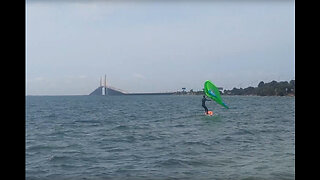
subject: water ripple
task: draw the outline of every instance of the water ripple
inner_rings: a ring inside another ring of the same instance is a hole
[[[83,96],[57,97],[27,97],[26,142],[26,179],[113,179],[141,180],[146,179],[203,179],[294,179],[295,171],[295,162],[294,98],[225,96],[224,99],[231,108],[227,110],[213,103],[208,104],[208,108],[214,111],[216,116],[204,116],[201,104],[201,96],[115,96],[105,97]]]

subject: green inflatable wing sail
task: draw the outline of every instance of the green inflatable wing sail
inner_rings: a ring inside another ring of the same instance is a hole
[[[218,89],[210,80],[207,80],[204,84],[204,91],[206,95],[207,96],[219,104],[228,109],[230,108],[222,101],[219,90]]]

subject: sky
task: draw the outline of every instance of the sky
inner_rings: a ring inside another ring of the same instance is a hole
[[[100,78],[106,76],[108,85],[129,92],[161,92],[180,91],[184,87],[188,90],[202,90],[205,81],[210,80],[216,85],[225,89],[256,87],[260,81],[269,82],[273,80],[280,81],[289,81],[295,79],[295,7],[294,0],[272,1],[201,1],[197,2],[193,1],[119,1],[79,0],[55,1],[27,0],[26,5],[26,95],[88,95],[100,85]]]

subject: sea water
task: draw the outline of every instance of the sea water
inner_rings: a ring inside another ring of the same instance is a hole
[[[201,102],[202,96],[154,95],[138,95],[134,96],[26,96],[26,179],[30,180],[35,179],[43,180],[60,179],[64,180],[89,179],[96,180],[101,179],[126,179],[130,180],[165,179],[295,179],[295,97],[225,96],[221,96],[230,109],[226,109],[212,101],[206,103],[208,109],[214,111],[214,116],[205,116]]]

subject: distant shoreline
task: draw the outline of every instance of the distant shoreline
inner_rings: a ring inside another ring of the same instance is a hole
[[[59,96],[60,97],[77,96],[91,96],[89,95],[83,94],[85,95],[25,95],[25,97],[55,97]],[[269,95],[264,96],[256,95],[231,95],[221,94],[221,96],[234,96],[251,97],[275,97],[276,95],[269,96]],[[163,95],[168,95],[173,96],[171,95],[178,96],[201,96],[205,94],[183,94],[168,93],[170,94],[165,94]],[[144,96],[144,95],[148,96],[152,95],[157,96],[161,94],[157,93],[147,94],[142,93],[140,94],[131,94],[128,96]],[[295,97],[295,95],[284,95],[286,96],[281,96],[284,97]],[[114,95],[117,96],[124,96],[122,95]],[[163,96],[162,93],[161,96]],[[124,95],[127,96],[129,95]],[[280,95],[279,97],[281,97]]]
[[[295,97],[295,95],[286,95],[282,96],[276,95],[267,95],[263,96],[259,95],[235,95],[221,94],[221,96],[235,96],[250,97]],[[182,96],[190,96],[188,95],[201,96],[205,94],[175,94],[173,95]]]
[[[295,95],[295,80],[291,80],[290,82],[284,81],[279,82],[275,81],[272,81],[268,83],[264,83],[263,81],[260,82],[257,87],[237,88],[233,88],[232,90],[228,90],[220,91],[220,94],[224,96],[285,96],[294,97]],[[123,95],[127,96],[128,95],[204,95],[204,91],[203,90],[199,91],[193,91],[193,89],[188,90],[190,91],[185,91],[185,89],[182,90],[184,91],[168,92],[156,92],[152,93],[148,92],[144,93],[133,93],[119,94],[120,96]],[[25,95],[26,97],[29,96],[87,96],[87,94],[79,95],[81,94],[78,94],[74,95]],[[102,92],[101,91],[101,87],[99,87],[96,91]]]
[[[290,82],[284,81],[279,82],[275,81],[272,81],[268,83],[264,83],[263,81],[260,82],[257,87],[250,87],[252,86],[242,89],[244,88],[233,88],[232,90],[228,90],[220,91],[221,96],[222,95],[226,95],[230,96],[234,95],[249,96],[295,96],[295,80],[291,80]],[[179,91],[174,94],[181,95],[202,95],[205,93],[202,91],[193,91],[192,88],[189,92],[185,91]]]

